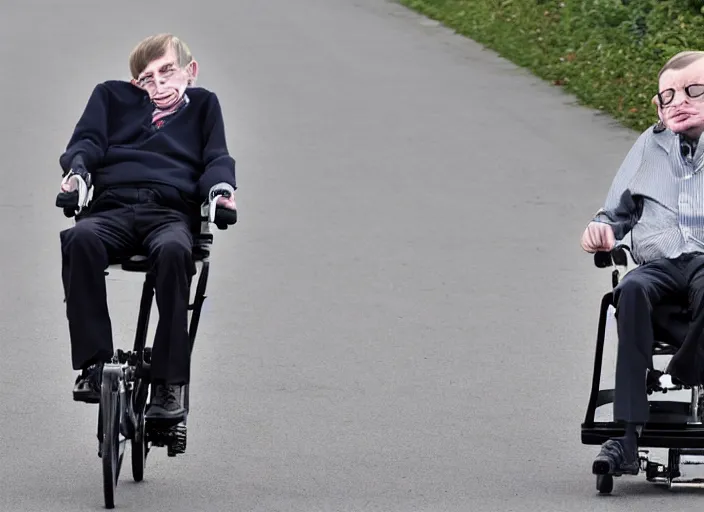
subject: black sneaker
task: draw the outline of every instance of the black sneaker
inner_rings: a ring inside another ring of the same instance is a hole
[[[147,420],[177,424],[185,420],[186,416],[186,411],[181,403],[183,386],[179,385],[152,384],[152,394],[149,406],[147,408],[145,416]]]
[[[93,365],[84,370],[76,379],[73,391],[74,401],[89,403],[100,403],[102,376],[102,365]]]
[[[620,476],[625,474],[632,475],[637,475],[640,468],[637,446],[630,447],[623,438],[609,439],[602,445],[601,450],[593,463],[592,472],[596,475],[607,475]]]

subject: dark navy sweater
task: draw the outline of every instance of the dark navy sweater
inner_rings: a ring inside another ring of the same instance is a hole
[[[203,88],[189,87],[186,92],[190,103],[169,118],[163,128],[157,129],[150,124],[154,108],[146,92],[126,81],[107,81],[95,87],[65,151],[58,160],[65,173],[75,164],[74,158],[82,159],[92,178],[95,195],[108,188],[140,186],[175,189],[184,200],[204,202],[212,186],[224,181],[236,189],[235,161],[229,154],[226,142],[223,117],[217,95]]]

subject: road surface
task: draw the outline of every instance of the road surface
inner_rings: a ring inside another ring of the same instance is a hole
[[[605,196],[612,175],[637,135],[578,105],[568,96],[487,51],[392,2],[380,0],[320,0],[119,2],[4,0],[0,14],[2,171],[0,207],[3,238],[0,340],[0,511],[100,511],[103,501],[95,432],[96,408],[70,400],[73,382],[60,276],[58,231],[71,224],[53,205],[60,177],[58,158],[94,84],[105,79],[128,78],[127,56],[136,42],[152,32],[173,31],[188,41],[201,65],[200,85],[217,91],[226,116],[230,147],[238,163],[240,224],[216,238],[209,290],[193,361],[192,403],[187,454],[170,460],[162,449],[151,452],[143,484],[132,483],[127,461],[117,492],[117,508],[126,511],[399,512],[424,511],[626,511],[639,507],[695,510],[702,494],[664,492],[636,478],[618,480],[613,498],[596,497],[590,463],[598,448],[580,446],[579,431],[588,394],[599,299],[609,283],[608,273],[596,270],[579,248],[580,231]],[[116,338],[129,345],[140,291],[139,277],[111,274],[109,291]]]

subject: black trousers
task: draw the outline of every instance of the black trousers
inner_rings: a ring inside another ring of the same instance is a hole
[[[190,344],[188,332],[188,310],[190,282],[195,270],[192,258],[193,242],[190,219],[184,212],[163,205],[157,192],[147,189],[127,189],[104,192],[97,200],[89,213],[70,228],[60,233],[62,256],[62,276],[71,344],[72,367],[77,370],[111,359],[114,350],[104,271],[116,258],[130,256],[142,247],[146,248],[151,269],[155,275],[155,292],[159,318],[152,350],[152,377],[154,381],[175,384],[187,384],[190,377]]]
[[[614,411],[614,420],[642,424],[648,420],[649,410],[647,398],[646,373],[650,365],[654,340],[652,311],[663,299],[674,294],[687,294],[692,314],[692,321],[680,351],[687,351],[676,355],[679,361],[688,361],[692,366],[698,349],[704,340],[704,254],[690,254],[674,259],[662,259],[646,263],[628,272],[614,290],[614,302],[616,309],[618,343],[615,382]]]

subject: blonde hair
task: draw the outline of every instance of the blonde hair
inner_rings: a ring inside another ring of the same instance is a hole
[[[129,65],[132,78],[136,79],[151,62],[164,56],[170,47],[174,49],[177,57],[179,66],[184,67],[194,59],[187,44],[172,34],[166,33],[149,36],[142,40],[132,51],[129,57]]]
[[[677,70],[685,68],[694,62],[704,57],[704,51],[682,51],[670,58],[663,66],[658,74],[658,80],[665,71],[672,69]]]

